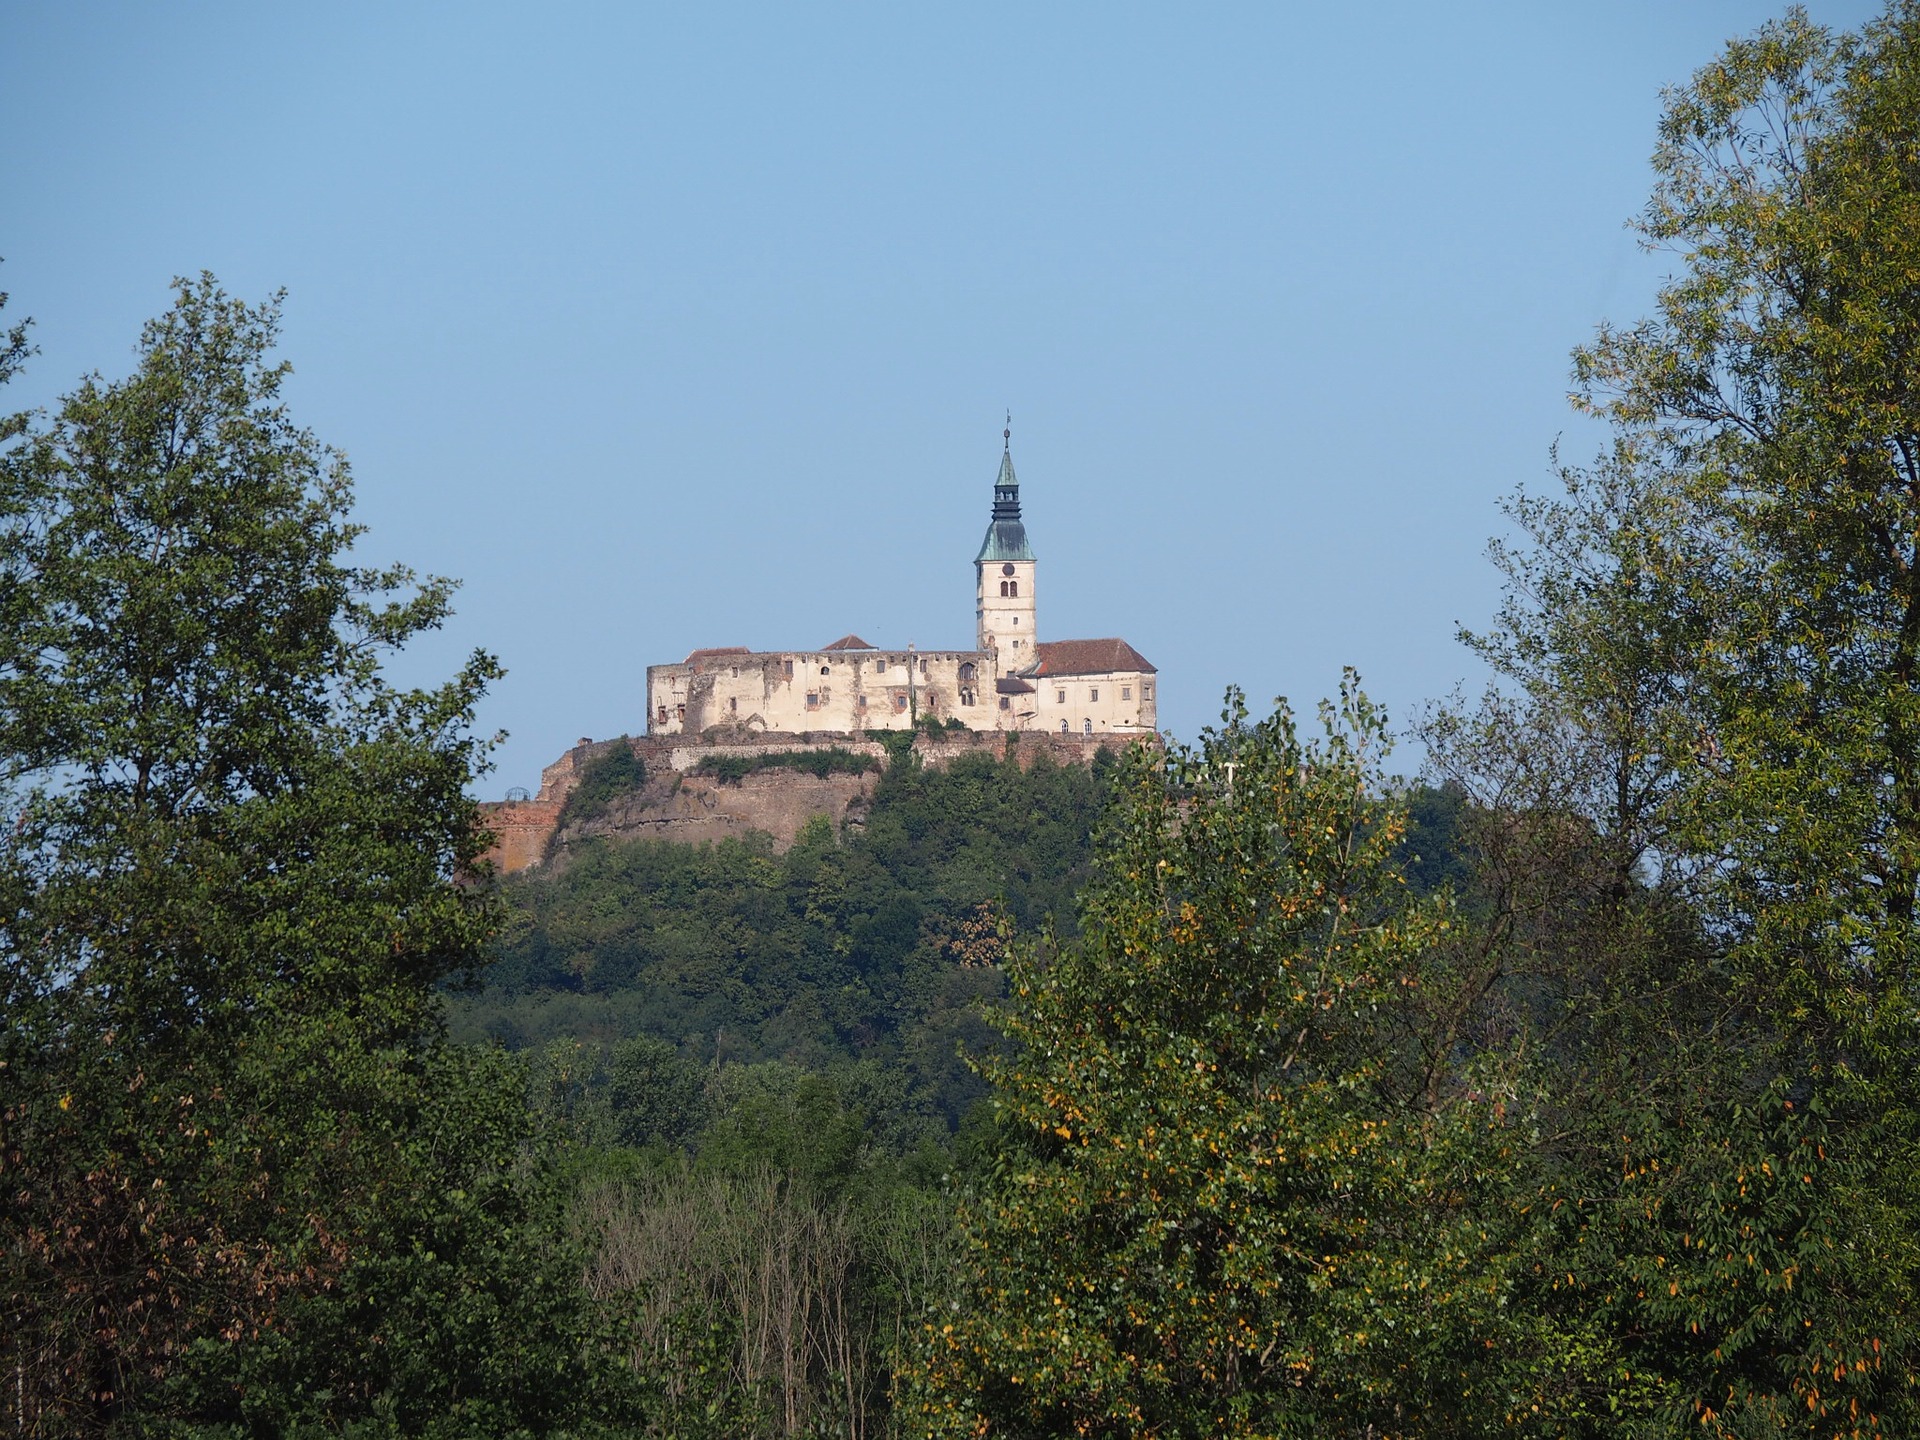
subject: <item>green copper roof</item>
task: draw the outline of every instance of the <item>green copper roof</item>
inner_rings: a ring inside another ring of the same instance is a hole
[[[976,562],[1033,561],[1035,557],[1030,549],[1020,515],[1018,483],[1008,450],[1003,452],[1002,464],[995,484],[992,516]]]

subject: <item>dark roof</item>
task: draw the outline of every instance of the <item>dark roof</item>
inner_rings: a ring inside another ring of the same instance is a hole
[[[684,663],[693,664],[715,657],[748,654],[752,653],[747,646],[728,646],[696,649],[690,653]]]
[[[876,648],[856,635],[849,634],[823,647],[824,651],[871,650]]]
[[[1082,640],[1042,641],[1035,646],[1039,656],[1038,675],[1057,676],[1119,672],[1157,673],[1156,668],[1128,643],[1118,638]]]
[[[1035,687],[1023,680],[1016,677],[1004,677],[996,680],[996,690],[998,694],[1006,695],[1025,694],[1035,693]]]
[[[1018,484],[1009,453],[1003,453],[1002,465],[995,484],[992,516],[981,548],[976,557],[976,563],[1034,560],[1021,518]]]

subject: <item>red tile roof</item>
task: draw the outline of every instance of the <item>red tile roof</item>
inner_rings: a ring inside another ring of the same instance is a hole
[[[856,635],[849,634],[823,647],[823,651],[872,650],[876,648]]]
[[[1035,646],[1039,656],[1038,675],[1055,676],[1125,672],[1157,673],[1156,668],[1128,643],[1117,638],[1082,640],[1042,641]]]

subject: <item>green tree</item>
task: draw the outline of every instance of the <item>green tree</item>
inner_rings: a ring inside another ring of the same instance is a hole
[[[1901,1434],[1919,1425],[1912,1295],[1920,1276],[1920,1052],[1913,967],[1920,839],[1920,158],[1920,6],[1898,2],[1855,35],[1824,31],[1798,10],[1728,49],[1667,101],[1643,237],[1684,257],[1649,321],[1603,331],[1575,357],[1580,402],[1615,427],[1614,448],[1598,465],[1565,471],[1566,496],[1515,502],[1528,543],[1505,553],[1514,600],[1482,647],[1525,698],[1457,740],[1494,811],[1577,819],[1609,849],[1613,891],[1565,871],[1531,940],[1564,1005],[1554,1108],[1560,1143],[1539,1160],[1561,1216],[1565,1290],[1559,1298],[1602,1319],[1641,1390],[1622,1422],[1645,1434]],[[1692,923],[1665,929],[1635,891],[1686,908]]]
[[[701,1127],[703,1078],[698,1068],[681,1057],[674,1045],[651,1037],[639,1036],[614,1045],[609,1059],[608,1098],[619,1140],[630,1146],[657,1142],[681,1144]]]
[[[1442,1045],[1436,1085],[1423,1049],[1456,917],[1446,900],[1413,901],[1394,865],[1405,819],[1382,794],[1383,717],[1351,689],[1317,745],[1300,742],[1285,711],[1254,726],[1236,708],[1199,749],[1134,761],[1115,805],[1077,942],[1022,950],[1008,967],[1018,1052],[994,1072],[1007,1149],[995,1180],[963,1214],[965,1270],[951,1313],[936,1313],[906,1396],[902,1418],[913,1433],[988,1435],[1223,1435],[1559,1433],[1528,1401],[1543,1361],[1564,1369],[1568,1338],[1544,1332],[1512,1300],[1530,1276],[1532,1220],[1505,1207],[1526,1149],[1527,1103],[1496,1064],[1463,1065]]]
[[[143,330],[134,375],[118,384],[88,377],[50,416],[19,425],[0,460],[0,1168],[5,1187],[6,1355],[17,1422],[39,1434],[228,1419],[277,1430],[384,1414],[392,1425],[422,1431],[431,1419],[495,1429],[549,1422],[571,1404],[553,1374],[557,1342],[485,1358],[511,1308],[480,1303],[507,1283],[478,1269],[516,1251],[532,1285],[555,1279],[518,1227],[528,1204],[509,1174],[526,1122],[519,1075],[464,1060],[442,1042],[436,986],[476,964],[496,913],[487,893],[455,883],[481,839],[465,789],[485,757],[470,731],[473,706],[496,667],[482,654],[437,690],[397,690],[381,678],[381,657],[446,614],[450,585],[353,565],[346,462],[293,423],[279,398],[288,367],[269,361],[279,310],[235,302],[205,277],[177,284],[173,307]],[[552,1324],[557,1301],[511,1323]]]

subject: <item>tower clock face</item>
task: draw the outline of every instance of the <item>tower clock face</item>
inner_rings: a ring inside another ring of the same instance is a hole
[[[1003,563],[1001,574],[1004,576],[1012,576],[1015,572],[1015,568],[1013,564],[1009,563]]]

